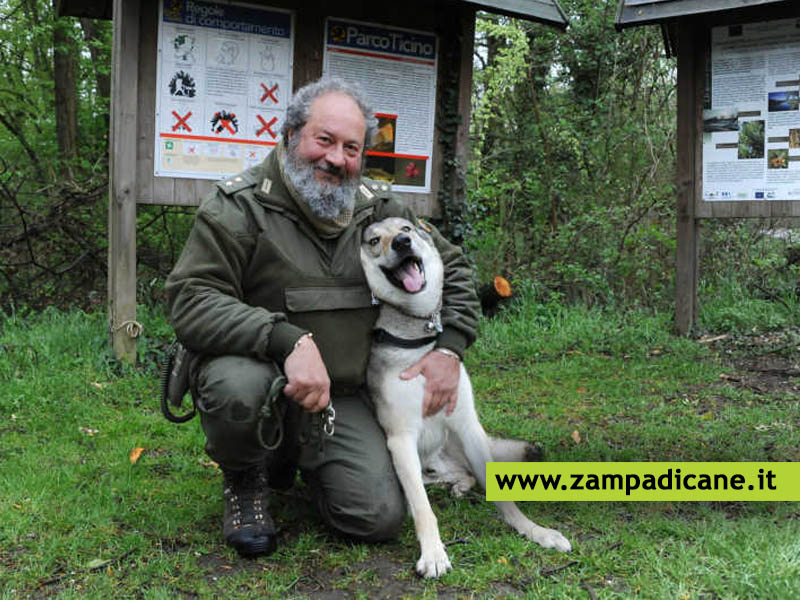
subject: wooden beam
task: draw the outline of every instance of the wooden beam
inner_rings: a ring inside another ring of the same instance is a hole
[[[110,188],[109,199],[109,287],[108,292],[110,341],[115,354],[121,360],[134,363],[136,356],[136,338],[141,331],[136,319],[136,180],[137,104],[140,13],[140,0],[114,0],[114,7],[112,59]]]
[[[700,183],[699,179],[700,157],[697,151],[699,110],[702,104],[704,47],[704,28],[693,21],[680,24],[678,49],[677,156],[676,182],[678,195],[677,200],[676,304],[675,313],[675,329],[681,336],[693,333],[698,311],[697,299],[698,283],[698,221],[695,214],[696,196]]]

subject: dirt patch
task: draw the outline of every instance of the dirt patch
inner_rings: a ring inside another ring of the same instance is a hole
[[[731,335],[709,336],[699,339],[700,343],[707,343],[725,365],[732,368],[733,372],[721,376],[721,383],[747,389],[757,394],[768,395],[777,399],[783,397],[794,399],[800,396],[800,328],[790,328],[780,331],[742,335]]]

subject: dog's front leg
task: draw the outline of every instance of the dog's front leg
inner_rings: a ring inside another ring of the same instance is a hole
[[[400,435],[388,436],[387,443],[392,457],[396,472],[404,491],[415,526],[416,535],[420,544],[421,555],[416,565],[416,572],[425,578],[438,577],[451,569],[451,564],[440,537],[437,520],[433,512],[423,484],[421,464],[417,451],[416,439],[409,432]]]

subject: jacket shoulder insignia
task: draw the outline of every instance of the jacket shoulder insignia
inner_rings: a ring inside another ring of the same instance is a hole
[[[392,186],[390,182],[366,178],[362,178],[362,182],[359,188],[359,190],[366,199],[371,200],[374,196],[385,197],[390,194],[391,194]]]
[[[428,233],[431,233],[432,229],[432,226],[426,221],[418,217],[417,221],[417,225],[421,228]]]
[[[247,173],[243,173],[224,179],[216,183],[217,188],[227,195],[231,195],[256,184]]]
[[[362,183],[359,188],[359,189],[362,194],[367,200],[371,200],[374,196],[374,195],[366,184]]]

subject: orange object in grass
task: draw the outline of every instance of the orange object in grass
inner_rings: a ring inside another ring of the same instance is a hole
[[[512,293],[510,284],[507,279],[499,275],[494,277],[493,282],[493,286],[495,290],[499,296],[505,298],[510,297]]]

